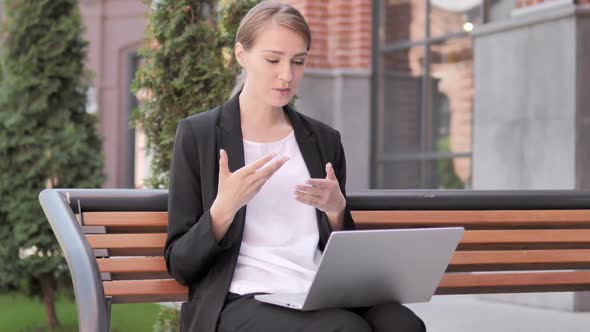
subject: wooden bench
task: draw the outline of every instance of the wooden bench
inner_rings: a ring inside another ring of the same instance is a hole
[[[378,191],[351,193],[348,198],[358,229],[463,226],[466,231],[435,294],[464,294],[530,292],[590,291],[590,192],[567,191]],[[187,288],[179,284],[168,275],[162,255],[166,236],[167,214],[167,190],[49,189],[41,193],[40,200],[54,232],[66,256],[73,279],[78,311],[80,331],[108,331],[111,303],[186,301]]]

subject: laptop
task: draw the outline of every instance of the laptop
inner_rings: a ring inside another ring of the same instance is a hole
[[[289,308],[305,311],[331,308],[364,307],[389,302],[407,303],[428,302],[434,293],[464,232],[464,227],[342,231],[332,232],[322,256],[315,276],[307,293],[284,294],[280,293],[255,295],[255,300]]]

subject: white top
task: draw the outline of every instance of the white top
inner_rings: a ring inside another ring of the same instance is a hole
[[[261,143],[243,140],[245,163],[247,165],[272,152],[277,152],[277,156],[273,161],[286,155],[290,158],[264,185],[261,189],[247,204],[243,237],[235,271],[229,291],[238,294],[244,294],[256,292],[277,293],[275,292],[298,293],[307,292],[317,269],[321,255],[318,247],[319,237],[315,207],[298,202],[295,198],[296,185],[303,184],[310,176],[292,130],[289,135],[277,142]]]

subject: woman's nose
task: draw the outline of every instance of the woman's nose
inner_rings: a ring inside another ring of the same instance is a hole
[[[290,82],[293,78],[293,69],[291,64],[290,63],[282,66],[281,67],[279,74],[279,79],[286,82]]]

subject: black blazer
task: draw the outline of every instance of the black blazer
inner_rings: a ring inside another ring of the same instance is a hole
[[[189,301],[181,305],[181,331],[204,332],[214,332],[232,279],[240,248],[247,205],[238,210],[230,227],[224,238],[218,242],[214,238],[209,210],[217,194],[220,147],[227,151],[229,168],[232,172],[245,166],[238,94],[222,105],[206,112],[194,115],[180,121],[177,128],[170,173],[170,181],[168,207],[168,235],[165,246],[165,258],[168,271],[177,281],[189,287]],[[309,172],[312,178],[326,178],[325,166],[328,161],[332,163],[342,191],[345,196],[346,170],[345,156],[339,132],[331,127],[298,112],[286,105],[283,109],[287,114],[294,128],[295,137]],[[322,251],[331,231],[326,214],[316,209],[320,236],[319,246]],[[348,230],[354,229],[354,222],[347,204],[344,219],[343,229]]]

